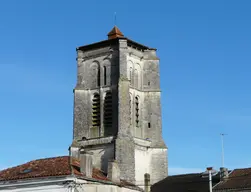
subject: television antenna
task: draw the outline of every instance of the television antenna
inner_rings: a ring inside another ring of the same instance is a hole
[[[116,12],[114,12],[114,26],[116,26],[117,18]]]

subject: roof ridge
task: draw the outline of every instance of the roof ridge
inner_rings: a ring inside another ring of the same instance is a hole
[[[247,167],[249,168],[238,168],[231,170],[233,171],[238,170],[242,170],[251,169],[251,167]]]
[[[0,174],[2,171],[6,171],[6,170],[15,168],[22,167],[22,166],[30,163],[33,162],[44,160],[54,159],[59,158],[68,157],[70,156],[58,156],[54,157],[50,157],[37,159],[28,161],[24,163],[22,163],[18,165],[9,167],[5,169],[0,170]]]
[[[174,175],[170,175],[166,178],[171,177],[175,177],[182,176],[193,175],[197,175],[195,174],[200,175],[202,173],[185,173],[183,174]]]

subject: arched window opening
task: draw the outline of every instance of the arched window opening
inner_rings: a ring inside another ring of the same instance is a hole
[[[132,85],[132,67],[130,67],[129,76],[130,85]]]
[[[139,98],[137,97],[135,97],[135,123],[136,127],[139,127]]]
[[[138,77],[139,79],[138,71],[136,68],[134,71],[134,87],[137,88],[138,88],[138,84],[139,80]]]
[[[112,94],[109,90],[109,92],[107,92],[105,97],[104,104],[104,123],[103,121],[104,125],[104,136],[108,136],[113,134],[112,129]]]
[[[107,83],[107,73],[106,66],[103,67],[103,74],[104,72],[103,76],[104,80],[104,85],[108,84]]]
[[[99,94],[95,94],[93,97],[92,102],[92,124],[91,133],[91,137],[98,137],[99,135],[100,119],[100,96]]]
[[[131,96],[130,94],[129,103],[129,114],[130,126],[132,123],[132,101]]]
[[[99,88],[100,84],[100,68],[98,66],[97,79],[97,85]]]

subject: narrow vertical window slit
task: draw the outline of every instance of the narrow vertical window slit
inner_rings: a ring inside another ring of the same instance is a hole
[[[103,67],[104,77],[103,76],[104,80],[104,85],[108,84],[107,83],[107,75],[106,66]]]
[[[139,101],[138,97],[135,97],[135,123],[136,127],[139,127]]]
[[[97,86],[100,86],[100,68],[98,66],[97,77]]]
[[[113,121],[112,116],[112,94],[111,92],[107,92],[105,97],[104,104],[104,122],[103,120],[104,124],[104,135],[107,136],[112,135],[112,119]]]

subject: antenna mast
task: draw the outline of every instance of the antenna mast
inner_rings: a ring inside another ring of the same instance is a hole
[[[224,136],[227,135],[223,133],[219,134],[221,135],[221,139],[222,149],[222,167],[224,167]]]
[[[117,18],[116,17],[116,12],[114,12],[114,24],[116,27],[116,22]]]

